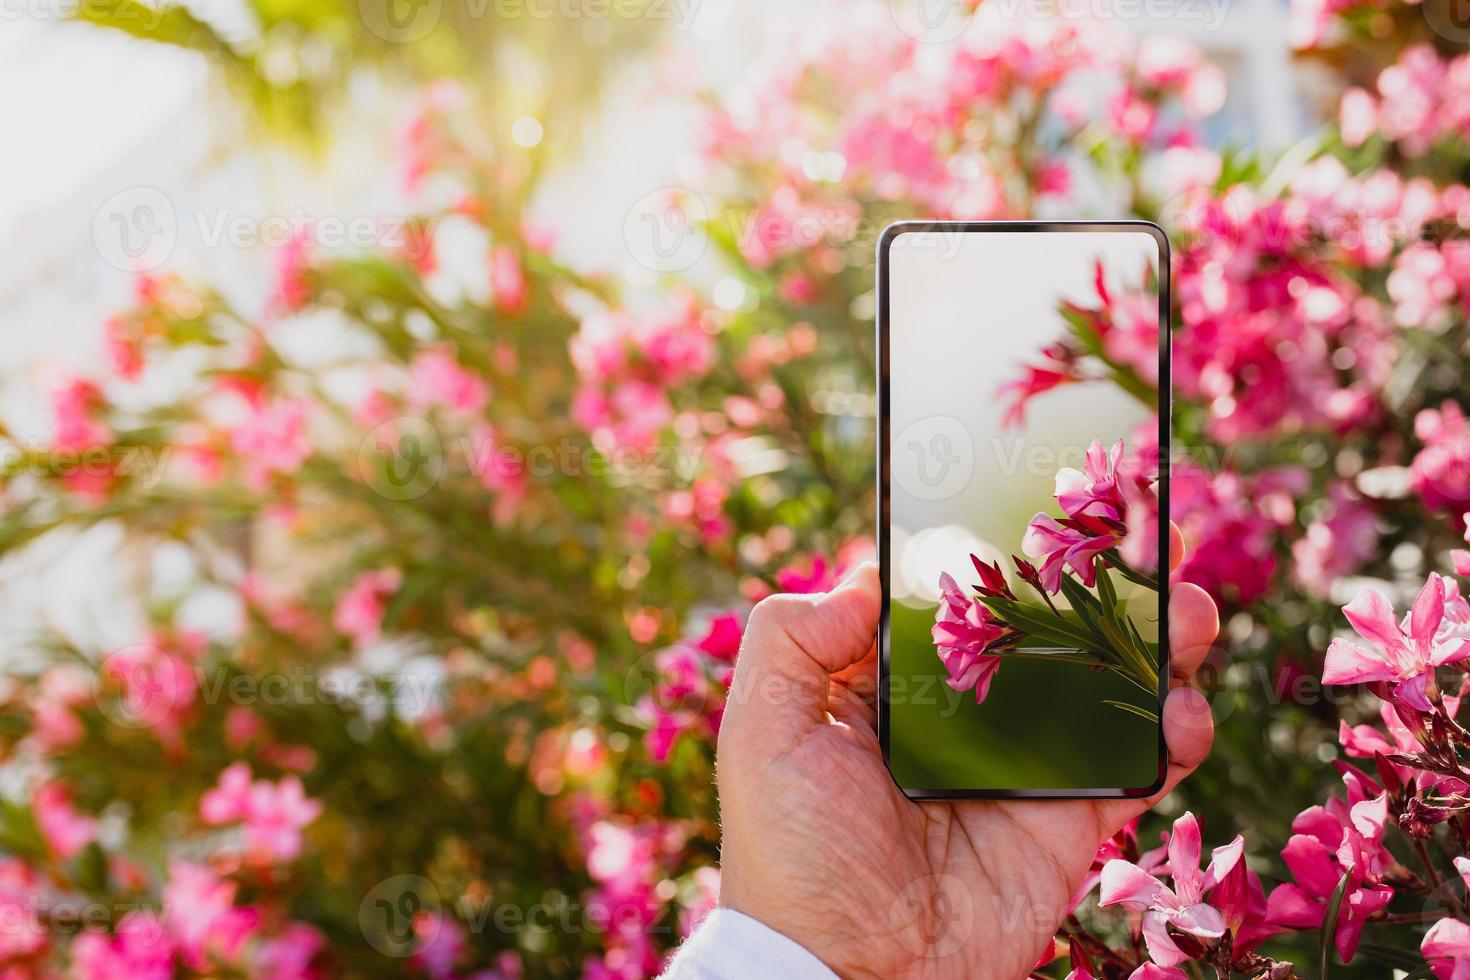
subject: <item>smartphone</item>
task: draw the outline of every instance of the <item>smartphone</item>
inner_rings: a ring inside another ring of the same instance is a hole
[[[1170,442],[1169,246],[1161,228],[1144,221],[899,222],[884,229],[877,254],[879,557],[884,600],[879,632],[881,746],[891,775],[913,799],[1130,797],[1148,795],[1161,787],[1167,762],[1160,716],[1168,678],[1167,583],[1169,556],[1167,464]]]

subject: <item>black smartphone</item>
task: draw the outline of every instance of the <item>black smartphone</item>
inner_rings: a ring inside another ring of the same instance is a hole
[[[1167,762],[1160,718],[1168,677],[1167,583],[1170,541],[1167,525],[1170,433],[1169,247],[1162,229],[1144,221],[918,222],[893,223],[880,236],[877,255],[879,554],[884,603],[879,632],[881,747],[900,789],[914,799],[1121,797],[1149,795],[1161,786]]]

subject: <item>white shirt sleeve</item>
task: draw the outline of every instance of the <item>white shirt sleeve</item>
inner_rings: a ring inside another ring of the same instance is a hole
[[[661,980],[760,980],[777,977],[787,980],[837,980],[836,975],[811,953],[790,938],[739,912],[724,908],[715,908],[701,923],[680,947],[672,961],[661,976]]]

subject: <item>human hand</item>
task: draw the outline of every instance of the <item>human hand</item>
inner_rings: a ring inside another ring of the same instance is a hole
[[[886,768],[876,734],[876,631],[882,598],[876,567],[867,563],[824,596],[772,596],[755,607],[746,632],[716,750],[722,822],[721,905],[742,912],[798,942],[843,977],[1026,977],[1060,924],[1099,844],[1164,796],[1206,757],[1214,734],[1210,705],[1189,683],[1217,635],[1218,613],[1207,593],[1192,584],[1175,584],[1170,591],[1171,688],[1162,719],[1170,758],[1165,786],[1151,798],[1114,800],[913,802],[900,792]],[[1175,566],[1183,554],[1183,541],[1171,526]]]

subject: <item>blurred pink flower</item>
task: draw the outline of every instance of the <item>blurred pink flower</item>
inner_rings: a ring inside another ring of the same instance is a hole
[[[528,288],[519,255],[513,247],[501,245],[492,249],[490,255],[490,281],[492,293],[492,301],[497,309],[512,313],[521,311],[527,303]]]
[[[1470,657],[1470,636],[1458,630],[1445,630],[1446,584],[1438,573],[1431,573],[1402,626],[1398,621],[1390,601],[1377,588],[1368,587],[1342,610],[1355,630],[1371,646],[1367,648],[1344,638],[1334,638],[1324,657],[1323,682],[1329,684],[1388,683],[1388,696],[1423,712],[1435,710],[1426,690],[1436,668]]]
[[[237,884],[220,877],[209,867],[176,859],[169,863],[169,880],[162,893],[165,922],[187,964],[195,970],[205,970],[210,963],[229,963],[235,960],[242,946],[260,921],[257,910],[235,906]]]
[[[277,313],[290,313],[303,309],[310,297],[310,283],[309,279],[311,235],[310,231],[302,231],[295,234],[277,253],[274,291],[270,301],[270,311]]]
[[[252,854],[276,862],[291,862],[299,856],[302,848],[302,829],[318,817],[323,808],[321,803],[306,796],[300,780],[290,775],[276,784],[263,780],[252,783],[244,824],[247,847]]]
[[[412,917],[412,927],[417,940],[410,960],[413,965],[433,980],[447,980],[454,976],[455,965],[463,956],[465,949],[464,930],[453,917],[443,912],[420,911]]]
[[[1273,924],[1292,929],[1321,928],[1329,902],[1345,874],[1350,879],[1338,914],[1334,945],[1344,962],[1352,960],[1366,919],[1386,906],[1393,897],[1393,889],[1380,881],[1382,873],[1394,861],[1382,843],[1388,803],[1386,794],[1350,803],[1334,797],[1324,806],[1314,806],[1302,812],[1291,825],[1294,833],[1281,854],[1296,881],[1275,887],[1268,899],[1268,917]]]
[[[339,632],[351,638],[358,647],[374,644],[381,638],[381,627],[388,599],[399,589],[403,574],[395,568],[361,571],[338,599],[333,612],[333,626]]]
[[[1307,525],[1304,534],[1291,544],[1293,563],[1292,575],[1298,586],[1310,595],[1325,598],[1335,580],[1358,571],[1376,552],[1379,540],[1378,520],[1375,509],[1352,491],[1346,484],[1334,481],[1327,486],[1327,508],[1325,515]]]
[[[97,820],[79,813],[73,806],[71,791],[61,782],[53,780],[42,784],[33,792],[32,807],[37,825],[51,853],[59,860],[64,861],[69,859],[96,838]]]
[[[304,399],[281,399],[273,402],[259,402],[250,406],[247,418],[229,431],[230,445],[242,463],[244,480],[249,489],[266,490],[275,476],[292,476],[311,455],[312,447],[308,435],[308,422],[312,405]]]
[[[126,913],[111,934],[84,930],[71,945],[72,964],[78,976],[91,980],[171,980],[175,975],[174,963],[175,951],[164,925],[157,914],[150,910],[134,910]]]
[[[303,922],[291,922],[277,934],[258,940],[251,961],[251,980],[315,980],[325,974],[312,966],[313,960],[325,949],[326,943],[323,933],[315,927]]]
[[[1412,486],[1425,505],[1432,509],[1451,509],[1458,515],[1470,504],[1470,426],[1462,408],[1454,401],[1446,401],[1440,409],[1423,409],[1415,418],[1415,434],[1425,447],[1414,457],[1410,467]]]
[[[948,675],[947,684],[956,691],[974,690],[977,703],[983,702],[987,696],[990,685],[1001,664],[1001,657],[987,652],[990,646],[1007,632],[1005,625],[997,620],[988,608],[968,596],[948,573],[943,573],[939,582],[941,594],[931,635]]]
[[[19,858],[0,858],[0,921],[5,925],[0,931],[0,963],[32,956],[46,948],[50,941],[47,927],[42,921],[38,901],[41,891],[41,884],[34,870]]]
[[[1199,824],[1190,812],[1175,821],[1168,846],[1171,887],[1138,866],[1120,859],[1111,860],[1103,867],[1099,903],[1103,907],[1122,905],[1143,911],[1143,937],[1151,958],[1161,967],[1172,967],[1192,958],[1176,944],[1170,933],[1171,928],[1196,937],[1209,944],[1224,936],[1227,923],[1219,910],[1205,901],[1205,893],[1219,884],[1241,859],[1245,841],[1239,835],[1230,844],[1214,849],[1208,869],[1200,871],[1202,845]]]
[[[222,771],[215,787],[205,792],[201,797],[200,810],[202,819],[209,824],[217,825],[236,821],[244,817],[249,801],[249,793],[252,777],[249,765],[242,761],[237,761]]]
[[[409,367],[407,401],[415,411],[425,412],[436,405],[459,417],[475,416],[483,411],[490,397],[490,388],[483,379],[460,363],[448,348],[434,347],[418,351]]]
[[[78,453],[110,447],[114,439],[111,429],[98,417],[107,406],[106,398],[96,383],[82,378],[68,378],[51,390],[51,405],[54,430],[52,444],[55,448]]]
[[[1463,980],[1470,975],[1470,924],[1453,917],[1446,917],[1435,922],[1428,930],[1421,944],[1421,953],[1429,962],[1438,980]],[[1462,856],[1454,859],[1454,865],[1462,880],[1470,888],[1470,859]]]

